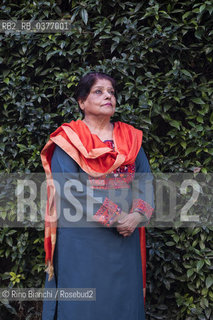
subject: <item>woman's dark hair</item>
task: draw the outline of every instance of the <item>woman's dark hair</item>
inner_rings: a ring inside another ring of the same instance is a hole
[[[99,72],[90,72],[81,78],[76,88],[74,96],[77,102],[80,100],[83,102],[86,100],[90,92],[91,88],[96,82],[99,79],[105,79],[110,81],[115,92],[116,95],[116,83],[114,79],[107,74]]]

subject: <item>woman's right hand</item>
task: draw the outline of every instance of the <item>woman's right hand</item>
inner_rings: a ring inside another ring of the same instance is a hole
[[[125,212],[123,211],[121,211],[121,212],[116,218],[114,222],[116,225],[117,226],[119,221],[126,217],[127,216],[129,215]]]
[[[120,215],[118,220],[117,223],[117,231],[120,233],[118,234],[125,236],[123,237],[129,236],[133,233],[138,225],[142,222],[146,220],[141,214],[137,212],[134,212],[130,214],[126,214],[122,216]]]

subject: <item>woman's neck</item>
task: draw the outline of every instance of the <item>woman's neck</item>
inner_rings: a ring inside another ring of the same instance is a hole
[[[113,134],[113,125],[114,124],[110,123],[110,118],[107,118],[97,119],[97,117],[93,119],[94,118],[91,118],[85,117],[82,121],[86,124],[92,134],[96,134],[101,140],[105,140],[110,139],[111,141]]]

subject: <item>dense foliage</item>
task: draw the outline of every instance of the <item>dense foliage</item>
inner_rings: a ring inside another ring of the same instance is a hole
[[[88,0],[80,1],[62,0],[32,1],[2,0],[0,6],[0,20],[56,20],[65,19],[72,21],[72,29],[66,33],[41,33],[9,32],[0,34],[1,89],[0,94],[1,104],[0,135],[0,169],[6,173],[23,172],[42,172],[40,152],[50,134],[62,123],[77,119],[80,115],[76,102],[73,97],[74,89],[80,77],[88,71],[95,70],[107,72],[116,79],[118,87],[118,105],[115,118],[133,125],[144,132],[144,148],[149,158],[153,172],[192,172],[198,166],[202,173],[212,172],[213,166],[212,162],[213,148],[212,137],[213,119],[212,96],[212,63],[213,41],[212,21],[213,5],[211,1],[202,0],[170,1],[114,1]],[[147,242],[148,252],[148,266],[147,319],[182,319],[187,320],[202,319],[210,319],[213,305],[212,248],[212,229],[208,226],[191,229],[149,229]],[[1,286],[41,287],[44,281],[44,271],[43,230],[1,228],[0,233],[0,268]],[[0,305],[1,315],[5,320],[11,312],[10,319],[39,319],[40,304],[20,303]],[[10,219],[10,209],[6,212],[1,212],[1,219]]]

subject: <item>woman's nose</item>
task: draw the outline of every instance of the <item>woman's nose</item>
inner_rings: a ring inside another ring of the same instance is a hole
[[[107,91],[105,94],[105,98],[111,98],[111,96],[110,92]]]

